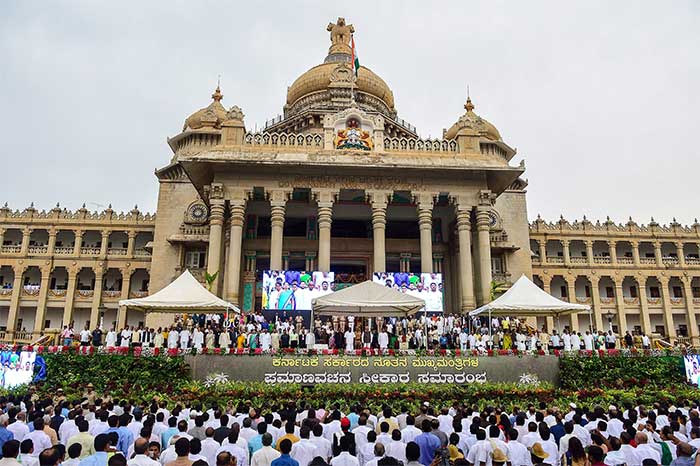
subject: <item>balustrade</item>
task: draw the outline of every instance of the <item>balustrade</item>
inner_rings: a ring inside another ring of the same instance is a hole
[[[81,254],[88,255],[99,255],[101,251],[100,247],[81,247],[80,250]]]
[[[564,262],[564,258],[559,256],[547,256],[547,263],[554,264],[563,264]]]
[[[74,247],[58,247],[54,248],[54,255],[72,255],[74,251]]]
[[[48,246],[29,246],[28,250],[28,254],[31,255],[47,254],[48,252]]]
[[[123,256],[127,255],[127,248],[109,248],[108,251],[108,255]]]
[[[570,258],[570,262],[573,264],[586,264],[588,263],[587,258],[588,257],[578,256],[573,256]]]
[[[594,256],[593,259],[594,264],[600,264],[607,265],[611,264],[611,258],[607,256]]]
[[[2,253],[7,254],[19,254],[21,251],[21,245],[5,245],[0,249]]]

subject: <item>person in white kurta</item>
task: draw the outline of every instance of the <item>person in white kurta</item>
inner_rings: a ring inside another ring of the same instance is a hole
[[[348,351],[353,351],[354,349],[354,333],[350,330],[349,329],[345,332],[344,336],[345,342],[345,350]]]
[[[589,331],[587,331],[583,338],[584,342],[585,350],[590,351],[594,350],[593,349],[593,344],[594,340],[592,335],[591,335]]]
[[[388,335],[385,330],[378,334],[378,343],[380,347],[381,350],[386,350],[388,346],[389,340]]]
[[[197,350],[202,349],[202,348],[204,344],[204,333],[197,327],[196,326],[192,334],[193,345]]]
[[[159,331],[160,332],[156,332],[154,339],[154,347],[157,348],[162,348],[164,343],[164,338],[163,333]]]
[[[227,348],[230,346],[231,342],[230,337],[227,331],[222,331],[219,337],[219,347],[223,349]]]
[[[106,336],[105,345],[108,347],[112,347],[116,346],[117,335],[114,329],[112,329],[114,328],[110,329]]]
[[[188,348],[191,334],[189,330],[186,328],[180,332],[179,336],[180,348],[184,350]]]
[[[567,332],[563,332],[562,338],[564,346],[564,350],[567,351],[571,351],[572,349],[571,335]]]
[[[179,337],[179,332],[174,328],[173,327],[168,334],[168,338],[167,343],[169,349],[172,349],[177,347],[177,345]]]
[[[121,335],[121,342],[120,346],[123,347],[129,347],[131,342],[132,333],[130,329],[127,327],[122,330]]]
[[[581,341],[580,337],[577,333],[573,333],[571,337],[571,346],[573,351],[579,351],[581,347]]]

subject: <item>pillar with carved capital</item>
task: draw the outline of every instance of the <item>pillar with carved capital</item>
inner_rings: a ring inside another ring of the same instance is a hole
[[[421,193],[417,195],[417,204],[419,228],[420,240],[421,268],[421,273],[432,273],[432,212],[434,203],[432,194],[428,193]]]
[[[22,288],[22,282],[23,274],[27,267],[23,265],[17,265],[13,267],[14,274],[13,287],[10,304],[8,319],[6,327],[12,338],[16,330],[19,311],[19,305]]]
[[[57,234],[57,230],[53,227],[49,229],[48,234],[47,254],[50,256],[53,255],[55,248]]]
[[[390,192],[377,191],[369,193],[370,202],[372,213],[371,215],[373,231],[373,273],[386,272],[386,247],[385,242],[387,217],[386,217],[388,201],[391,194]]]
[[[75,238],[73,255],[76,256],[80,256],[82,244],[82,240],[84,233],[82,230],[77,230],[74,232]]]
[[[609,250],[609,254],[611,259],[611,265],[616,266],[617,264],[616,242],[617,241],[611,240],[607,242]]]
[[[110,233],[110,231],[106,230],[102,230],[101,233],[100,257],[104,259],[106,257],[108,248],[108,244]]]
[[[636,267],[640,266],[640,265],[639,242],[637,241],[632,240],[630,242],[632,249],[633,262]]]
[[[588,262],[589,267],[594,265],[593,248],[593,241],[591,240],[586,240],[585,243]]]
[[[691,342],[694,346],[697,342],[698,334],[698,327],[695,312],[695,308],[691,283],[692,278],[687,276],[682,276],[681,279],[684,288],[683,291],[686,306],[688,335],[691,339]]]
[[[489,213],[490,209],[485,206],[479,206],[477,209],[476,221],[477,225],[477,234],[479,265],[479,278],[481,297],[481,303],[484,304],[490,302],[491,284],[492,279],[491,268],[491,255],[489,227],[490,219]]]
[[[669,338],[675,338],[677,335],[673,318],[672,307],[670,299],[669,286],[669,278],[664,276],[657,277],[660,284],[660,288],[663,308],[664,320],[667,334]]]
[[[133,258],[134,254],[135,243],[135,239],[137,235],[136,231],[130,229],[127,233],[128,237],[127,250],[127,257],[129,258]]]
[[[129,299],[132,269],[121,269],[122,277],[121,300]],[[128,310],[126,306],[119,306],[117,314],[116,331],[118,332],[126,326],[127,318],[127,314]]]
[[[473,274],[471,247],[471,206],[463,205],[458,204],[456,208],[456,216],[459,247],[459,263],[461,298],[461,311],[465,313],[475,308],[475,304]]]
[[[547,262],[547,258],[546,245],[547,241],[546,239],[542,239],[538,241],[539,249],[540,260],[541,264],[546,264]]]
[[[564,265],[568,267],[569,265],[570,267],[570,240],[566,239],[562,239],[561,242],[563,250],[563,255]]]
[[[47,307],[47,301],[50,276],[52,268],[50,265],[46,265],[40,268],[41,274],[41,280],[39,293],[37,306],[37,310],[34,325],[34,333],[38,334],[43,331]]]
[[[683,242],[679,242],[681,241],[675,243],[679,265],[681,267],[685,267],[686,265],[685,260],[684,247]]]
[[[648,307],[648,298],[646,288],[646,277],[640,276],[635,277],[637,283],[638,293],[640,304],[641,324],[642,330],[645,334],[650,335],[652,331],[649,312]]]
[[[595,329],[599,331],[606,331],[603,325],[601,303],[599,289],[599,284],[600,278],[596,275],[592,275],[588,277],[591,283],[591,292],[593,309]]]
[[[275,190],[270,193],[271,219],[270,266],[270,270],[282,270],[283,229],[284,231],[285,211],[288,192],[280,190]]]
[[[64,310],[62,322],[64,326],[69,324],[73,319],[74,299],[77,284],[77,276],[79,271],[77,267],[68,267],[67,272],[68,277],[66,295],[65,294]],[[91,322],[91,326],[95,327],[95,322]]]
[[[657,241],[658,242],[654,242],[654,252],[656,264],[657,267],[663,267],[663,258],[662,254],[661,243]]]
[[[227,300],[236,305],[240,305],[239,297],[241,278],[241,267],[243,227],[245,220],[246,199],[242,196],[237,199],[230,199],[231,223],[230,239],[227,263],[226,277],[227,283]]]
[[[93,293],[93,299],[91,304],[90,319],[90,323],[93,328],[96,328],[96,323],[99,322],[99,312],[102,301],[103,281],[105,270],[103,264],[99,264],[95,269],[94,267],[95,283]],[[130,285],[131,269],[121,269],[122,277],[122,297],[124,294],[124,284],[126,283],[127,286],[126,291],[127,296],[121,299],[129,299],[128,294],[128,290]]]
[[[318,208],[317,222],[319,231],[318,267],[320,272],[330,272],[331,236],[331,230],[334,196],[333,192],[324,190],[315,192],[314,194],[317,200]]]
[[[623,335],[626,330],[626,318],[624,306],[623,283],[624,277],[620,277],[616,278],[613,277],[615,288],[615,293],[616,307],[618,323],[618,334]]]
[[[212,199],[210,202],[210,225],[209,240],[207,260],[207,273],[212,275],[220,271],[224,215],[225,205],[223,199]],[[219,275],[212,285],[211,291],[215,294],[219,295],[219,284],[221,281],[220,272]]]
[[[25,227],[22,232],[23,234],[20,253],[22,256],[26,256],[28,252],[30,237],[32,231],[29,227]]]
[[[541,276],[543,283],[543,289],[547,294],[551,294],[551,284],[552,278],[548,275],[543,275]],[[554,328],[555,330],[554,322],[554,318],[550,316],[546,316],[546,323],[547,331],[551,333]]]

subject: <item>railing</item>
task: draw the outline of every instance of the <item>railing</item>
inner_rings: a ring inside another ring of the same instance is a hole
[[[694,297],[693,299],[693,303],[696,304],[700,304],[700,297]]]
[[[620,265],[632,265],[635,263],[634,262],[633,258],[622,256],[624,257],[617,257],[617,263]]]
[[[40,291],[40,286],[36,285],[28,285],[23,287],[22,291],[22,295],[27,296],[38,296]]]
[[[552,264],[563,264],[564,262],[564,258],[559,256],[547,256],[547,263]]]
[[[129,297],[132,298],[142,298],[148,296],[148,291],[132,291],[129,293]]]
[[[490,241],[493,242],[508,242],[509,239],[508,234],[504,231],[500,232],[498,232],[490,234]]]
[[[142,248],[139,248],[134,251],[134,255],[139,257],[150,256],[150,254],[146,249]]]
[[[661,298],[657,298],[647,297],[647,301],[648,303],[653,305],[657,305],[661,303]]]
[[[639,297],[624,297],[623,300],[625,304],[639,304],[640,302]]]
[[[324,137],[319,134],[314,134],[274,133],[255,133],[247,132],[244,138],[244,145],[248,146],[281,147],[308,147],[323,148],[324,144]]]
[[[414,133],[416,133],[416,127],[411,124],[400,118],[396,118],[394,121],[400,126]]]
[[[65,297],[67,293],[67,289],[49,289],[47,294],[51,297]]]
[[[594,264],[611,264],[611,258],[607,256],[594,256],[593,259]]]
[[[54,248],[54,255],[72,255],[74,252],[74,247],[58,247]]]
[[[105,299],[117,299],[121,297],[121,291],[119,290],[104,290],[102,293],[102,297]]]
[[[278,116],[266,121],[263,127],[263,129],[265,129],[269,127],[279,123],[283,120],[283,116],[282,115],[278,115]]]
[[[76,294],[78,298],[84,298],[82,299],[92,298],[94,295],[94,290],[78,290],[77,289]]]
[[[88,255],[99,255],[101,252],[101,248],[97,247],[81,247],[80,250],[81,254]]]
[[[684,301],[683,297],[671,297],[670,300],[671,304],[674,305],[680,305],[684,303]]]
[[[601,304],[613,304],[614,302],[614,298],[612,297],[600,297]]]
[[[21,252],[21,245],[5,245],[7,246],[2,246],[0,249],[1,252],[5,254],[16,254]]]
[[[586,264],[588,263],[588,259],[587,257],[579,256],[573,256],[571,257],[570,258],[570,262],[573,264]]]
[[[125,248],[109,248],[108,251],[108,255],[122,256],[126,256],[127,254],[127,249]]]
[[[182,224],[179,229],[180,229],[180,233],[186,236],[209,236],[209,229],[210,231],[209,225],[190,225]]]
[[[694,258],[686,257],[685,260],[686,265],[692,266],[696,266],[700,265],[700,259],[696,258]]]
[[[667,265],[679,265],[679,259],[676,257],[671,257],[667,256],[662,258],[662,262]]]
[[[501,283],[511,284],[512,282],[511,278],[511,274],[508,272],[492,272],[492,279],[494,282]]]
[[[576,302],[582,304],[590,304],[591,302],[591,298],[589,297],[582,297],[576,296]]]
[[[656,260],[655,258],[641,257],[640,258],[640,264],[650,265],[654,265],[656,264]]]
[[[3,288],[1,289],[0,290],[0,296],[11,296],[13,291],[13,289],[11,288]]]
[[[47,254],[48,252],[48,246],[29,246],[28,249],[28,254],[32,255],[43,254]]]
[[[391,138],[388,137],[384,139],[384,149],[388,151],[405,151],[428,152],[437,152],[456,153],[458,149],[457,141],[453,140],[426,139],[410,138],[401,138],[397,137]]]

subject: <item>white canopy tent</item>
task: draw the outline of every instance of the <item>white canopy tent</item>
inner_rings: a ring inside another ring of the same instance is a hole
[[[204,286],[195,279],[189,271],[185,270],[181,275],[167,286],[154,294],[143,298],[123,300],[119,300],[119,306],[142,310],[146,312],[181,312],[188,311],[192,312],[199,311],[229,311],[240,312],[239,308],[209,292]]]
[[[587,310],[592,327],[591,307],[587,305],[566,302],[548,294],[523,274],[505,293],[493,301],[470,312],[469,316],[477,316],[488,312],[489,320],[493,316],[553,317],[558,318],[562,315],[567,315]]]
[[[313,312],[318,315],[337,315],[341,313],[346,313],[358,317],[379,317],[393,315],[412,315],[425,307],[425,300],[400,292],[388,287],[369,281],[365,282],[316,298],[312,302]]]

